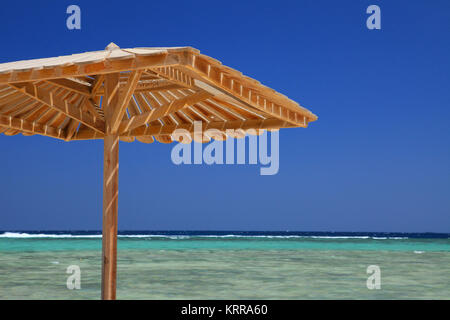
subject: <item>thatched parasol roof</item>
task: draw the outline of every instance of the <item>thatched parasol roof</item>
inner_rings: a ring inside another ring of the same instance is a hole
[[[306,127],[308,123],[316,120],[317,116],[290,99],[233,69],[228,67],[190,47],[121,49],[112,43],[104,50],[50,58],[20,61],[0,64],[0,132],[10,136],[20,133],[27,135],[39,134],[68,141],[75,140],[102,139],[105,132],[104,105],[105,88],[104,81],[106,74],[119,73],[118,87],[121,104],[114,125],[123,141],[137,140],[147,143],[155,140],[166,143],[173,141],[171,133],[179,127],[192,131],[194,121],[202,121],[205,129],[213,128],[223,131],[227,129],[274,129],[292,127]]]

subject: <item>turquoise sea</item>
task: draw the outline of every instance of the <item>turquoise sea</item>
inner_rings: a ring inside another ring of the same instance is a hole
[[[120,232],[118,244],[118,299],[450,299],[450,234],[444,234],[276,232],[252,232],[134,231],[130,232]],[[101,253],[101,236],[99,232],[46,231],[42,232],[0,232],[0,299],[98,299],[100,295]],[[69,290],[66,283],[69,275],[67,268],[74,265],[80,269],[80,289]],[[367,272],[367,268],[374,265],[380,268],[380,289],[368,289],[367,281],[372,274]]]

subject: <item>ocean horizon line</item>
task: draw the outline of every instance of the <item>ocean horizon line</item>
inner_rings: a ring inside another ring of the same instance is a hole
[[[120,230],[119,228],[118,232],[187,232],[256,232],[269,232],[292,233],[390,233],[429,234],[450,234],[450,232],[420,231],[347,231],[340,231],[326,230],[322,231],[316,230],[255,230],[225,229],[124,229]],[[76,232],[101,232],[101,229],[0,229],[0,232],[59,232],[63,231]]]

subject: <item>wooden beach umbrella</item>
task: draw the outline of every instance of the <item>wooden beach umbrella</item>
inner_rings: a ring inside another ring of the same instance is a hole
[[[260,133],[264,130],[276,130],[282,128],[307,127],[309,122],[317,120],[315,115],[287,97],[232,69],[190,47],[122,49],[112,43],[104,50],[49,58],[13,62],[0,64],[0,133],[7,135],[21,134],[28,136],[37,134],[67,141],[104,139],[103,235],[102,240],[102,299],[116,299],[117,226],[118,196],[119,140],[130,142],[137,140],[144,143],[160,142],[169,143],[174,141],[173,133],[177,129],[184,129],[193,135],[195,121],[201,121],[203,129],[217,129],[221,136],[215,139],[227,139],[226,129],[255,129]],[[205,143],[209,139],[192,137]]]

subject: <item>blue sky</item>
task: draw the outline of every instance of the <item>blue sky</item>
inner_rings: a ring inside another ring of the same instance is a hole
[[[450,232],[450,61],[450,2],[446,1],[220,1],[174,1],[156,1],[134,2],[112,1],[54,1],[4,2],[0,14],[1,62],[47,57],[103,49],[111,40],[123,48],[145,46],[192,46],[286,95],[313,111],[320,118],[307,129],[285,129],[280,132],[280,171],[274,176],[259,176],[259,166],[240,166],[174,165],[169,158],[173,145],[126,143],[120,144],[120,169],[119,230],[262,230]],[[0,230],[101,229],[103,160],[102,141],[76,142],[66,143],[39,136],[28,137],[0,135],[0,201]],[[81,7],[81,30],[67,30],[66,25],[66,7],[75,3]],[[381,7],[381,30],[367,30],[365,9],[373,3]]]

